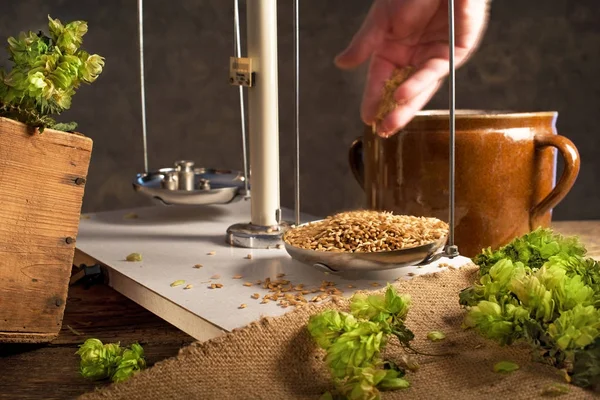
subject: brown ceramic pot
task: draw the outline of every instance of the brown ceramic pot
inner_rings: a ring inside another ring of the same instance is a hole
[[[574,144],[565,137],[557,135],[555,125],[557,112],[517,113],[459,110],[456,115],[455,241],[462,255],[472,257],[487,247],[497,248],[538,227],[550,226],[552,209],[568,194],[578,176],[580,165],[579,154]],[[373,135],[370,127],[365,127],[364,136],[356,140],[350,149],[349,160],[353,173],[365,191],[368,208],[389,211],[399,214],[435,217],[448,222],[449,210],[448,192],[449,168],[449,124],[447,111],[421,111],[400,133],[385,140]],[[564,159],[565,168],[556,186],[556,147]]]

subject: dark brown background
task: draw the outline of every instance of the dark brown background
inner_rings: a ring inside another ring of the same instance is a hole
[[[501,0],[493,3],[491,23],[479,52],[458,74],[457,101],[460,108],[512,109],[520,111],[555,110],[559,112],[558,129],[579,147],[582,160],[582,171],[573,191],[555,211],[555,219],[581,219],[600,218],[600,186],[595,183],[600,160],[593,158],[600,142],[597,122],[600,110],[600,9],[595,0],[563,0],[531,1]],[[228,61],[233,45],[233,1],[215,0],[147,0],[145,4],[146,56],[149,156],[150,168],[169,166],[175,159],[188,158],[203,166],[240,169],[242,165],[238,97],[237,90],[227,85]],[[23,30],[46,29],[46,14],[65,21],[83,19],[89,22],[90,31],[84,40],[84,48],[107,57],[105,72],[93,86],[82,88],[76,97],[73,107],[65,117],[79,122],[81,131],[93,139],[95,144],[83,211],[97,211],[149,204],[131,190],[131,180],[143,169],[139,91],[136,8],[136,0],[1,0],[0,33],[2,40]],[[347,147],[362,129],[358,114],[364,71],[340,72],[332,65],[332,59],[346,44],[360,24],[371,2],[354,0],[301,0],[301,121],[302,211],[321,215],[361,205],[362,196],[347,167],[346,158]],[[292,9],[290,1],[279,1],[282,206],[293,206],[292,65]],[[447,90],[444,86],[428,107],[446,108]]]

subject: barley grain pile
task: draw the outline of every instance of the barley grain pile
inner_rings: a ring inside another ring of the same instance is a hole
[[[339,213],[322,220],[297,227],[287,232],[284,237],[285,242],[299,248],[319,251],[342,252],[374,252],[399,250],[434,242],[447,234],[449,226],[444,222],[435,218],[395,215],[389,212],[359,210]]]

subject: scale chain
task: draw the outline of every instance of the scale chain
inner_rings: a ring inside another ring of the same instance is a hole
[[[242,141],[243,161],[244,185],[245,191],[244,195],[247,196],[249,187],[248,173],[247,146],[246,128],[245,117],[245,110],[243,86],[239,86],[240,109]],[[241,42],[239,10],[239,0],[234,0],[234,53],[237,58],[241,58]]]
[[[293,14],[294,18],[293,22],[294,44],[294,115],[295,145],[294,186],[295,192],[295,224],[300,225],[300,149],[299,126],[299,4],[298,6],[299,0],[293,0]]]
[[[454,10],[454,0],[448,0],[449,44],[449,134],[449,219],[449,231],[448,244],[445,250],[446,255],[451,258],[458,255],[458,249],[454,242],[455,214],[455,43]]]
[[[144,172],[149,173],[148,159],[147,138],[146,102],[145,95],[145,84],[144,61],[144,48],[143,39],[144,35],[143,30],[143,0],[138,0],[138,19],[139,41],[140,67],[140,83],[141,89],[140,93],[142,121],[143,152],[144,166]]]

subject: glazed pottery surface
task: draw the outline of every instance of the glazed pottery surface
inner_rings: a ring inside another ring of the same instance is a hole
[[[568,194],[578,175],[580,164],[577,148],[570,140],[556,133],[557,112],[518,113],[474,110],[458,110],[456,114],[455,171],[455,241],[462,255],[472,257],[487,247],[497,248],[538,227],[550,226],[552,209]],[[366,127],[363,136],[354,142],[349,153],[350,165],[355,176],[365,190],[367,208],[389,211],[399,214],[434,217],[449,222],[449,120],[447,111],[421,111],[401,132],[387,139],[380,138],[372,133],[371,127]],[[556,185],[556,148],[564,160],[564,170]]]

